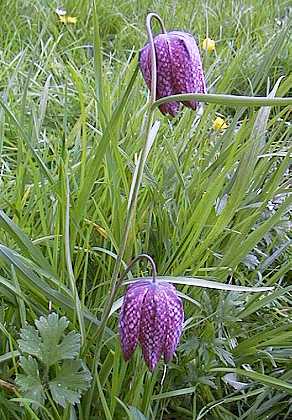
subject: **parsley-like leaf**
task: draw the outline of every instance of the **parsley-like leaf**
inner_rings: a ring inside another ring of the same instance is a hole
[[[24,397],[38,402],[43,405],[45,398],[43,387],[40,378],[37,361],[33,357],[29,356],[27,358],[21,355],[20,360],[20,364],[25,374],[17,374],[16,379],[16,383],[22,392]]]
[[[78,356],[80,349],[80,334],[71,331],[68,335],[64,335],[64,331],[68,325],[68,320],[64,317],[59,318],[57,314],[53,313],[46,318],[42,316],[40,319],[35,321],[37,329],[32,326],[27,326],[21,330],[21,339],[18,341],[21,351],[37,357],[41,361],[48,367],[64,359],[73,359]]]
[[[54,399],[57,403],[64,407],[65,407],[67,403],[74,404],[79,403],[81,394],[81,391],[88,389],[91,379],[92,379],[89,371],[84,365],[81,360],[66,360],[63,364],[55,379],[49,382],[49,388]]]
[[[20,356],[20,365],[25,373],[17,374],[16,382],[22,393],[25,397],[43,404],[46,399],[46,394],[44,390],[49,389],[55,402],[65,407],[67,403],[74,405],[80,401],[81,393],[88,388],[92,378],[89,371],[82,360],[78,359],[80,350],[80,334],[73,331],[65,335],[65,330],[69,324],[68,320],[64,317],[59,318],[57,314],[53,313],[46,317],[41,316],[40,319],[35,321],[36,328],[32,326],[27,326],[21,330],[20,337],[18,341],[20,349],[23,353],[27,353],[28,357]]]
[[[40,358],[40,354],[41,340],[36,329],[32,326],[29,325],[21,329],[20,334],[21,339],[18,340],[18,342],[20,349],[23,353],[27,353],[38,358]]]

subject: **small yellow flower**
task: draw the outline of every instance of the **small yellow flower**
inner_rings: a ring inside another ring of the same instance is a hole
[[[215,41],[213,39],[208,38],[204,39],[204,40],[202,44],[202,47],[203,49],[208,51],[208,53],[210,53],[214,51],[215,49]]]
[[[77,22],[77,17],[75,17],[64,15],[59,15],[59,18],[60,22],[61,22],[65,24],[76,24]]]
[[[219,117],[215,117],[217,118],[213,121],[213,129],[219,131],[227,128],[228,126],[228,125],[223,118]]]

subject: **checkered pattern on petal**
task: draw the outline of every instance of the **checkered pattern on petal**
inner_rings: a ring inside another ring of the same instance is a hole
[[[142,349],[143,356],[147,365],[152,372],[157,364],[163,352],[166,335],[166,331],[168,320],[167,306],[166,297],[163,289],[157,284],[152,284],[145,297],[141,313],[140,332],[139,339]]]
[[[152,372],[155,368],[162,354],[166,362],[171,360],[179,341],[182,331],[183,320],[184,316],[183,311],[183,306],[181,300],[177,295],[175,287],[167,282],[161,282],[153,283],[152,280],[142,280],[142,279],[130,285],[127,290],[122,307],[120,315],[119,329],[122,349],[125,359],[129,360],[139,341],[145,362]]]
[[[138,282],[129,286],[126,293],[121,310],[119,324],[119,331],[122,349],[125,360],[129,360],[137,345],[138,341],[140,327],[141,311],[142,306],[145,295],[147,291],[148,282]]]
[[[167,283],[162,283],[165,291],[167,306],[168,320],[167,331],[165,340],[163,353],[165,362],[167,362],[171,360],[179,342],[182,331],[184,316],[182,301],[177,295],[175,287]]]
[[[169,39],[167,34],[161,34],[156,37],[154,42],[155,46],[157,61],[157,99],[168,96],[174,94],[173,78],[172,69],[172,64],[170,50]],[[160,106],[160,109],[163,114],[169,114],[174,116],[178,113],[179,109],[179,102],[170,102]]]
[[[151,53],[149,45],[148,44],[140,51],[139,56],[139,65],[143,76],[147,86],[150,91],[151,87]]]
[[[171,62],[168,39],[168,35],[162,34],[155,37],[154,42],[156,54],[157,74],[157,88],[156,93],[157,99],[167,96],[173,95],[172,77]],[[149,89],[151,89],[151,78],[152,74],[151,67],[151,49],[149,43],[140,51],[139,61],[140,67],[145,81]],[[164,104],[159,107],[160,111],[164,114],[168,114],[175,116],[179,110],[179,103],[175,102],[169,102],[171,103]]]
[[[206,88],[205,81],[200,54],[195,40],[190,34],[179,31],[175,31],[165,34],[160,34],[154,38],[157,66],[157,91],[156,93],[157,99],[175,94],[192,93],[206,93]],[[141,51],[139,59],[139,63],[144,78],[149,89],[151,89],[151,51],[150,46],[148,43]],[[163,114],[177,115],[180,107],[178,102],[173,102],[164,104],[159,107]],[[184,101],[183,104],[193,109],[198,108],[198,103],[194,100],[190,101]]]
[[[168,33],[170,46],[171,46],[171,56],[173,80],[173,86],[175,93],[179,94],[188,93],[205,93],[206,89],[205,82],[200,54],[194,38],[189,34],[182,32],[174,32],[176,31]],[[198,103],[195,101],[184,101],[183,104],[193,109],[197,109]]]

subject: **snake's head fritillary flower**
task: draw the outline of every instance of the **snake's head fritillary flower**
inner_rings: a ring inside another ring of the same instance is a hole
[[[129,286],[125,295],[120,315],[119,329],[121,345],[125,360],[129,360],[137,346],[140,342],[144,359],[150,371],[153,371],[162,355],[166,363],[171,360],[178,344],[181,335],[184,316],[182,301],[177,295],[175,287],[166,282],[153,281],[145,279],[137,281]]]
[[[175,94],[198,93],[206,93],[206,88],[205,81],[200,54],[195,40],[190,34],[179,31],[174,31],[157,35],[154,39],[157,67],[157,88],[156,95],[157,99]],[[150,44],[146,44],[146,46],[140,51],[139,62],[142,73],[148,88],[151,89],[151,49]],[[178,102],[163,103],[159,108],[163,114],[169,114],[175,117],[179,111],[180,106]],[[195,110],[199,106],[195,100],[183,101],[184,105]]]

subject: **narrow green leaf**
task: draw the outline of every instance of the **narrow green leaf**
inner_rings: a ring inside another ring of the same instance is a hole
[[[0,364],[3,363],[4,363],[9,360],[13,359],[20,355],[20,352],[16,350],[17,351],[14,351],[8,352],[2,355],[0,355]]]
[[[193,386],[193,387],[179,389],[177,390],[167,392],[160,394],[154,395],[152,398],[152,400],[158,400],[168,398],[172,398],[178,396],[186,395],[191,394],[195,392],[197,388],[197,386]]]
[[[78,225],[82,218],[86,208],[87,207],[83,204],[88,202],[88,198],[93,187],[96,179],[98,175],[98,170],[102,161],[110,141],[112,133],[117,127],[124,108],[128,100],[136,78],[138,71],[138,66],[136,66],[130,81],[125,92],[115,110],[99,142],[99,144],[93,157],[89,159],[87,166],[86,178],[86,182],[83,187],[79,194],[76,205],[74,213],[74,220],[76,223]]]
[[[17,225],[6,215],[4,211],[0,209],[0,227],[5,230],[8,234],[12,236],[26,256],[34,261],[48,271],[52,271],[52,269],[46,258],[43,255],[41,251],[38,246],[34,245],[30,238],[23,232],[21,228]]]
[[[21,275],[20,282],[22,280],[25,285],[26,289],[30,291],[34,298],[38,297],[46,307],[49,300],[53,301],[55,303],[60,305],[65,308],[69,309],[72,316],[75,309],[75,305],[72,298],[69,290],[62,286],[62,293],[52,288],[39,276],[32,270],[28,264],[27,260],[24,260],[19,254],[0,244],[0,258],[2,258],[9,264],[13,264],[16,269]],[[88,309],[83,308],[84,317],[89,321],[98,326],[100,321],[96,317],[92,315]],[[111,330],[107,328],[106,333],[112,335]]]
[[[0,106],[2,107],[9,117],[14,123],[18,130],[25,144],[28,148],[32,154],[39,166],[41,170],[45,176],[51,184],[55,184],[53,178],[44,162],[37,152],[35,150],[31,143],[29,136],[24,130],[22,126],[14,114],[10,109],[3,101],[0,96]]]
[[[177,284],[184,284],[184,285],[221,290],[239,292],[262,292],[269,291],[273,290],[273,287],[253,287],[239,286],[230,284],[226,284],[211,280],[206,280],[203,278],[195,277],[197,278],[191,277],[181,277],[161,276],[157,276],[158,280],[172,283]],[[136,281],[143,280],[151,280],[153,277],[146,277],[142,278],[134,278],[133,280],[125,282],[125,284],[132,283]]]
[[[278,389],[283,390],[292,394],[292,384],[289,383],[280,379],[275,378],[271,375],[267,375],[255,372],[255,371],[239,369],[240,368],[213,368],[209,371],[212,372],[232,372],[246,377],[254,381],[262,383],[269,386],[274,387]]]
[[[86,339],[86,334],[83,315],[81,306],[81,302],[78,294],[78,290],[76,286],[76,282],[73,269],[71,257],[70,240],[70,190],[69,179],[67,175],[66,180],[66,199],[65,222],[65,252],[67,268],[70,283],[71,291],[75,306],[80,330],[81,334],[81,342],[83,346]]]
[[[239,318],[243,320],[243,319],[257,311],[260,310],[267,305],[274,301],[278,298],[291,291],[292,290],[292,286],[291,286],[278,290],[276,290],[272,293],[267,296],[258,298],[250,304],[247,304],[244,310],[241,311],[238,315]]]
[[[282,98],[271,98],[263,97],[243,96],[230,95],[216,94],[178,94],[165,97],[158,100],[153,104],[153,108],[157,107],[165,103],[176,101],[187,101],[194,100],[205,103],[213,103],[228,106],[252,107],[271,106],[285,106],[292,105],[292,97]]]

